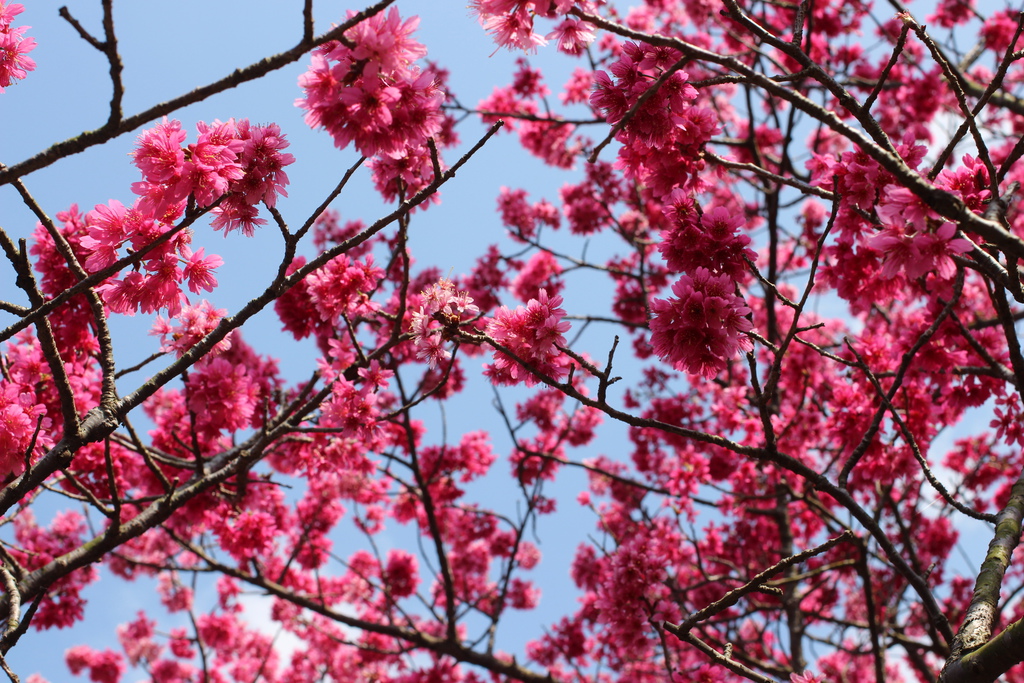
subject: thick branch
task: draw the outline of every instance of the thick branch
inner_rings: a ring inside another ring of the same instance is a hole
[[[1003,577],[1021,537],[1021,525],[1024,518],[1024,472],[1012,486],[1010,498],[1003,510],[999,513],[994,535],[979,573],[971,603],[952,645],[950,656],[940,678],[940,683],[983,683],[994,680],[1012,666],[1024,660],[1024,625],[1019,621],[1012,624],[997,637],[988,642],[993,630]]]

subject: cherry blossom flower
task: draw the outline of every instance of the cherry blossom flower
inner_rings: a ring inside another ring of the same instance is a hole
[[[31,27],[11,27],[11,21],[24,10],[24,6],[18,3],[0,2],[0,93],[5,92],[5,88],[17,81],[26,78],[27,72],[35,70],[36,64],[34,60],[26,55],[36,47],[36,42],[34,38],[24,36],[25,31]]]
[[[276,204],[278,195],[287,196],[288,176],[282,168],[294,162],[294,156],[281,152],[288,144],[277,125],[251,126],[247,119],[237,122],[237,134],[243,145],[238,158],[241,173],[241,177],[231,182],[228,189],[230,193],[214,210],[216,218],[212,224],[215,229],[224,228],[227,232],[239,226],[246,236],[252,236],[255,226],[266,224],[265,220],[256,217],[257,212],[256,205],[261,202],[272,209]]]
[[[180,249],[180,254],[185,263],[183,270],[183,276],[188,282],[188,289],[197,295],[202,291],[212,292],[217,285],[217,281],[212,272],[223,264],[223,259],[215,254],[205,256],[205,248],[202,247],[194,253],[186,243]]]
[[[0,2],[0,30],[8,30],[13,20],[16,16],[24,11],[24,7],[21,3],[5,2]]]
[[[546,36],[546,40],[554,40],[559,51],[573,56],[580,55],[595,38],[594,26],[585,21],[573,19],[566,19],[561,23],[550,33]]]
[[[513,3],[511,8],[494,11],[496,3],[485,0],[473,1],[470,8],[478,14],[482,26],[498,45],[511,49],[518,49],[528,52],[535,52],[537,48],[544,45],[548,42],[540,35],[534,32],[534,21],[526,3]]]
[[[181,176],[184,170],[185,160],[183,145],[188,135],[182,130],[180,121],[164,118],[161,123],[140,133],[137,139],[137,148],[132,154],[136,166],[142,171],[144,180],[150,183],[167,183]]]
[[[942,279],[950,280],[957,271],[953,256],[969,252],[972,248],[967,240],[955,237],[956,228],[952,223],[942,222],[933,229],[930,224],[927,229],[906,231],[903,226],[890,226],[868,241],[867,245],[883,253],[882,277],[892,278],[899,272],[904,272],[908,278],[917,278],[933,272]],[[914,218],[914,213],[908,212],[906,216],[909,224]]]
[[[820,676],[814,674],[808,671],[806,671],[801,674],[794,673],[790,675],[790,683],[827,683],[826,679]]]

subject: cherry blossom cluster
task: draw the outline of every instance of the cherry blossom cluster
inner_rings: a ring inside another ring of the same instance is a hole
[[[0,93],[18,80],[26,78],[27,72],[35,70],[36,64],[34,60],[26,55],[36,47],[36,39],[24,35],[26,30],[31,27],[25,26],[15,27],[11,25],[15,17],[24,11],[24,6],[19,3],[0,1]]]
[[[466,291],[457,291],[454,281],[443,278],[422,292],[422,304],[412,315],[411,330],[418,357],[432,367],[442,364],[451,358],[451,353],[446,346],[446,343],[458,338],[460,326],[479,317],[480,311]]]
[[[553,228],[558,228],[560,224],[560,215],[557,208],[544,199],[531,205],[527,200],[527,194],[525,190],[511,190],[506,187],[502,187],[497,202],[497,206],[502,222],[508,229],[512,237],[520,241],[528,242],[534,240],[538,230],[547,225]]]
[[[516,357],[499,350],[495,351],[493,363],[486,367],[485,373],[496,384],[515,384],[523,382],[530,387],[540,381],[534,373],[558,381],[566,375],[572,362],[558,347],[566,345],[564,334],[572,326],[564,319],[565,310],[561,308],[562,296],[549,297],[546,290],[541,288],[536,299],[530,299],[526,305],[511,310],[503,305],[487,324],[487,334]]]
[[[602,113],[610,125],[620,126],[616,139],[623,144],[618,154],[620,167],[624,169],[627,177],[650,185],[656,193],[663,195],[678,187],[688,190],[702,191],[707,188],[697,174],[704,169],[702,149],[719,127],[714,113],[697,103],[698,93],[688,81],[688,73],[677,68],[681,55],[675,50],[627,42],[622,45],[618,60],[609,67],[610,74],[600,69],[594,73],[595,89],[589,100],[593,107]]]
[[[307,110],[306,121],[311,127],[326,129],[340,149],[351,143],[366,157],[376,189],[387,202],[402,200],[422,191],[435,180],[436,172],[447,168],[437,151],[459,144],[454,117],[444,112],[441,105],[454,99],[447,84],[448,71],[431,62],[421,67],[413,63],[427,53],[425,47],[411,37],[419,21],[417,16],[403,22],[393,7],[389,13],[376,15],[346,32],[345,40],[326,43],[314,53],[309,70],[299,80],[307,95],[295,104]],[[435,191],[417,206],[424,209],[440,201]]]
[[[217,283],[213,273],[224,261],[216,255],[205,256],[205,247],[193,252],[190,246],[191,234],[178,231],[147,252],[141,269],[134,269],[123,278],[109,277],[97,290],[112,311],[132,315],[138,310],[147,314],[164,308],[172,316],[180,312],[184,296],[181,288],[184,283],[194,293],[213,290]],[[121,258],[121,249],[136,251],[148,247],[171,231],[171,226],[158,222],[145,212],[140,201],[128,208],[116,200],[110,200],[107,205],[98,205],[84,217],[86,233],[79,242],[86,256],[85,265],[88,270],[96,272],[112,266]]]
[[[25,370],[20,362],[15,361],[13,365],[17,373],[13,379],[0,385],[0,472],[20,474],[25,468],[26,454],[31,453],[34,438],[43,427],[49,430],[50,425],[44,405],[38,402],[33,392],[29,392],[25,389],[35,383],[33,379],[26,383],[24,375]]]
[[[538,298],[540,290],[544,290],[552,296],[558,295],[564,287],[564,283],[559,277],[563,270],[557,259],[548,251],[538,251],[526,262],[511,283],[511,289],[517,298],[524,302]]]
[[[430,66],[422,68],[415,63],[427,54],[426,48],[412,37],[419,23],[418,16],[403,20],[393,6],[386,14],[382,12],[360,22],[346,32],[344,40],[325,43],[313,53],[308,70],[298,79],[305,96],[296,100],[296,105],[306,111],[305,120],[309,127],[326,129],[340,150],[352,144],[359,153],[369,158],[377,190],[389,201],[417,192],[433,180],[433,159],[426,147],[428,139],[436,139],[441,147],[456,143],[449,118],[440,110],[446,96],[444,84],[445,74]]]
[[[391,397],[385,390],[393,373],[389,370],[382,368],[376,363],[372,363],[368,368],[361,368],[358,372],[359,382],[340,376],[335,377],[329,372],[324,374],[327,380],[332,382],[332,391],[330,399],[322,405],[320,423],[322,427],[337,429],[340,435],[354,440],[354,445],[374,445],[378,434],[377,420],[392,402]]]
[[[336,324],[344,316],[351,318],[367,317],[381,307],[370,296],[384,274],[383,270],[375,265],[372,254],[355,262],[347,255],[342,255],[330,261],[322,268],[310,273],[306,279],[306,285],[311,303],[320,320],[327,323]]]
[[[756,260],[756,253],[747,247],[751,241],[747,235],[739,232],[746,224],[744,217],[723,206],[702,209],[694,198],[677,189],[665,198],[665,217],[670,227],[661,233],[661,240],[658,247],[670,269],[675,272],[695,272],[700,266],[716,274],[724,274],[737,281],[743,281],[750,272],[748,263]]]
[[[177,316],[171,319],[166,319],[158,315],[150,333],[161,338],[161,352],[174,352],[179,357],[190,349],[200,340],[214,330],[227,313],[226,309],[216,309],[208,302],[204,300],[195,306],[189,305],[184,306]],[[231,339],[229,335],[217,343],[211,352],[212,356],[231,347]]]
[[[278,195],[288,196],[284,188],[289,180],[283,168],[294,162],[294,156],[281,151],[289,145],[277,125],[252,126],[247,119],[197,123],[199,134],[197,142],[181,147],[187,136],[178,120],[165,121],[140,135],[132,158],[143,175],[143,181],[133,184],[132,190],[141,197],[138,208],[148,216],[166,222],[176,219],[182,212],[185,200],[192,196],[201,209],[221,200],[213,210],[216,216],[212,226],[227,231],[240,228],[248,237],[252,235],[256,226],[265,224],[265,220],[258,217],[256,205],[263,201],[268,207],[275,207]]]
[[[97,683],[119,683],[127,668],[124,658],[121,654],[109,649],[98,651],[84,645],[71,647],[65,654],[65,661],[72,675],[79,675],[88,670],[89,679]]]
[[[750,310],[741,298],[735,295],[735,284],[728,276],[712,274],[707,268],[697,268],[692,275],[683,275],[672,287],[673,298],[652,300],[650,325],[655,353],[678,369],[708,377],[716,375],[739,351],[750,351],[753,342],[742,334],[751,330]]]
[[[14,535],[19,547],[12,552],[12,557],[22,567],[29,571],[42,567],[78,547],[85,539],[87,529],[85,519],[76,511],[61,511],[54,518],[47,529],[39,525],[32,510],[26,509],[20,511],[14,521]],[[98,567],[88,566],[68,574],[55,583],[46,597],[40,604],[34,619],[36,629],[66,628],[83,619],[86,601],[81,594],[86,587],[99,579]]]
[[[182,289],[185,285],[192,293],[212,292],[217,282],[212,272],[224,262],[218,255],[205,255],[205,248],[191,249],[192,232],[174,229],[172,223],[181,217],[189,198],[202,208],[215,204],[213,227],[229,230],[236,228],[251,236],[255,226],[266,222],[258,216],[257,202],[273,207],[288,181],[282,167],[294,162],[292,155],[280,152],[287,144],[276,125],[252,126],[246,120],[197,124],[200,132],[198,142],[182,148],[186,136],[178,121],[164,121],[140,135],[133,157],[144,178],[131,187],[141,197],[129,207],[114,199],[79,218],[76,207],[65,214],[62,234],[79,256],[88,272],[108,270],[133,253],[144,254],[124,277],[110,276],[97,289],[111,311],[131,315],[166,310],[169,316],[178,316],[186,299]],[[52,241],[41,226],[38,230],[37,252]],[[67,269],[57,259],[52,268]]]
[[[540,2],[513,0],[472,0],[470,7],[477,16],[481,25],[498,45],[511,49],[533,52],[551,40],[555,41],[559,51],[575,56],[580,55],[595,38],[594,27],[587,22],[565,17],[546,37],[536,33],[534,23],[537,16],[555,20],[563,16],[575,6],[584,11],[593,11],[595,3],[588,0],[556,0],[552,2]]]
[[[836,222],[839,233],[838,242],[825,248],[834,261],[823,269],[824,282],[834,287],[858,309],[869,305],[871,300],[898,298],[917,278],[932,277],[949,282],[956,272],[955,258],[971,250],[971,243],[957,235],[956,226],[925,205],[919,197],[898,183],[873,160],[859,150],[850,150],[838,156],[820,155],[808,162],[816,184],[824,187],[839,186],[842,200]],[[959,168],[942,170],[935,179],[935,185],[957,197],[976,213],[982,213],[990,197],[987,170],[980,161],[966,154]],[[916,168],[924,158],[925,148],[908,136],[897,148],[909,166]],[[869,208],[874,211],[873,220],[863,212]]]
[[[180,436],[184,425],[191,425],[200,438],[199,443],[210,449],[215,449],[224,435],[249,428],[261,421],[261,411],[271,407],[271,397],[280,384],[276,361],[259,355],[242,338],[236,330],[217,346],[213,353],[203,356],[187,375],[183,390],[173,389],[162,389],[147,407],[151,418],[161,426],[172,452],[179,452],[180,445],[171,446]],[[216,311],[196,312],[196,325],[204,325],[204,314],[217,315]],[[158,321],[153,332],[163,335],[166,324]],[[197,334],[203,332],[203,327],[194,327],[183,334]],[[170,348],[177,351],[178,346],[172,342]]]

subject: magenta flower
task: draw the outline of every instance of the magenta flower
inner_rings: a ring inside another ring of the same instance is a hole
[[[150,129],[143,131],[137,138],[137,148],[132,154],[136,166],[141,170],[145,181],[155,183],[167,183],[179,177],[184,171],[185,158],[182,146],[187,136],[181,127],[180,121],[169,120],[165,117],[162,122]]]
[[[554,40],[557,44],[557,50],[573,56],[582,54],[586,47],[594,41],[595,37],[594,26],[585,21],[573,19],[566,19],[553,31],[546,36],[546,40]]]
[[[12,28],[10,24],[16,16],[24,10],[23,5],[15,3],[5,4],[0,0],[0,94],[15,81],[23,79],[27,76],[27,72],[35,70],[36,64],[34,60],[26,55],[36,47],[36,39],[29,37],[24,37],[24,33],[29,27],[22,27]]]
[[[85,267],[91,272],[96,272],[116,262],[119,257],[118,250],[131,235],[125,219],[127,211],[122,203],[112,199],[105,205],[98,205],[85,216],[86,226],[89,234],[81,238],[81,244],[84,249],[92,253],[86,258]]]
[[[24,6],[19,3],[5,3],[0,0],[0,31],[7,31],[15,16],[16,16],[24,11]]]
[[[188,280],[188,287],[193,293],[198,294],[202,291],[212,292],[217,285],[217,281],[212,272],[224,262],[220,256],[213,254],[208,257],[204,255],[205,248],[201,247],[198,251],[193,253],[190,247],[183,245],[181,249],[181,256],[185,261],[183,272],[184,278]]]

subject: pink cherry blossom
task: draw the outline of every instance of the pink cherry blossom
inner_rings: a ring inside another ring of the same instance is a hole
[[[120,654],[108,649],[101,652],[93,650],[86,645],[71,647],[65,654],[65,660],[70,671],[77,675],[88,669],[90,680],[96,683],[120,683],[121,677],[127,670],[123,658]]]
[[[179,357],[186,352],[201,339],[215,329],[221,320],[227,313],[227,309],[216,309],[208,302],[204,300],[195,306],[187,305],[173,321],[158,316],[150,334],[161,336],[161,350],[165,352],[175,352]],[[231,347],[231,336],[216,343],[216,352],[225,351]]]
[[[36,62],[26,55],[36,47],[36,39],[23,35],[30,26],[12,27],[10,22],[25,9],[20,3],[0,2],[0,94],[17,81],[27,77],[27,72],[36,70]]]
[[[553,296],[558,295],[565,285],[559,277],[563,269],[554,256],[543,250],[533,255],[513,280],[511,284],[511,290],[520,300],[525,302],[539,297],[539,292],[542,288]]]
[[[479,316],[480,312],[467,292],[456,290],[454,282],[443,278],[422,292],[422,304],[419,309],[413,312],[410,326],[419,358],[426,361],[432,367],[451,359],[451,353],[447,347],[447,343],[458,337],[459,327]]]
[[[167,183],[181,175],[184,171],[185,157],[183,145],[188,135],[182,130],[180,121],[169,120],[165,117],[161,123],[142,132],[137,139],[137,148],[132,154],[136,166],[142,171],[144,180],[153,183]]]
[[[21,3],[7,2],[0,2],[0,30],[6,30],[10,28],[11,23],[16,16],[24,11],[24,7]]]
[[[425,47],[410,36],[418,24],[418,17],[403,21],[393,7],[387,14],[376,15],[346,32],[346,43],[330,43],[313,55],[309,70],[299,79],[306,96],[296,101],[296,105],[306,110],[306,123],[314,128],[325,128],[340,149],[351,143],[366,157],[379,155],[399,157],[423,145],[427,139],[441,132],[443,117],[439,109],[444,97],[435,73],[429,69],[422,70],[414,63],[426,54]]]
[[[751,311],[735,293],[735,283],[726,275],[714,275],[705,268],[697,268],[692,277],[684,274],[672,287],[674,298],[653,300],[651,304],[652,318],[650,324],[655,353],[678,369],[710,378],[722,370],[738,352],[751,350],[752,342],[743,334],[753,328],[748,317]]]
[[[584,21],[567,19],[561,23],[550,33],[546,36],[547,40],[556,42],[559,51],[575,56],[581,54],[585,49],[595,39],[594,26]]]
[[[557,347],[565,344],[564,334],[570,327],[570,322],[562,320],[566,312],[559,307],[563,301],[560,296],[549,297],[546,290],[542,289],[538,293],[538,297],[527,302],[526,306],[510,310],[503,306],[494,315],[487,328],[487,334],[514,353],[519,360],[511,357],[499,350],[495,352],[493,364],[487,367],[486,373],[495,383],[510,384],[525,382],[528,387],[539,381],[533,373],[524,368],[521,362],[527,363],[538,373],[558,381],[567,373],[570,361]]]

